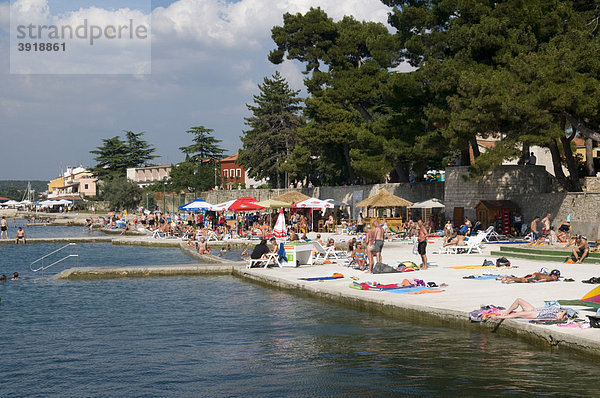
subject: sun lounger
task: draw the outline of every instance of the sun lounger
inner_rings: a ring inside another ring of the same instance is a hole
[[[266,268],[270,265],[275,265],[279,267],[283,267],[279,261],[279,255],[276,253],[267,253],[264,258],[256,259],[251,259],[247,260],[247,268],[259,267]]]
[[[485,233],[484,241],[488,242],[493,239],[499,241],[502,236],[495,231],[494,226],[490,226],[484,231],[482,232]]]
[[[443,247],[439,250],[437,252],[433,252],[433,254],[470,254],[473,252],[482,253],[482,247],[483,241],[487,235],[485,231],[480,231],[476,236],[472,236],[468,238],[465,245],[455,246],[449,246]]]
[[[315,255],[315,259],[327,260],[332,259],[339,259],[344,258],[347,256],[345,251],[340,251],[336,250],[334,246],[324,247],[317,241],[312,241],[313,245],[317,251]]]

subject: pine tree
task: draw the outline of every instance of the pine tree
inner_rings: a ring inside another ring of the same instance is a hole
[[[263,83],[258,85],[260,93],[254,96],[254,105],[247,104],[247,108],[252,112],[252,116],[245,119],[245,124],[251,128],[243,132],[241,139],[243,143],[243,149],[239,152],[238,162],[246,168],[250,176],[261,179],[269,177],[273,184],[280,188],[285,183],[282,172],[283,166],[297,143],[297,129],[304,123],[300,113],[302,100],[297,96],[300,92],[291,89],[285,79],[276,71],[271,78],[264,78]]]

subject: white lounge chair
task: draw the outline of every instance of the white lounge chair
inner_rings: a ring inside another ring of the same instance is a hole
[[[334,246],[323,247],[320,243],[316,241],[312,241],[313,245],[316,250],[315,257],[316,259],[325,260],[336,259],[334,260],[340,259],[346,257],[346,252],[336,250]]]
[[[494,226],[490,226],[482,233],[485,233],[484,241],[488,242],[492,239],[499,241],[501,237],[501,235],[496,232]]]
[[[282,268],[281,262],[280,264],[279,259],[279,255],[276,253],[267,253],[264,258],[256,259],[252,259],[246,260],[247,264],[247,268],[259,267],[266,268],[272,264]]]
[[[434,254],[462,254],[460,253],[470,254],[474,251],[481,254],[482,252],[482,245],[483,241],[487,235],[484,231],[480,231],[476,236],[472,236],[468,238],[464,245],[457,246],[457,245],[448,246],[440,248],[440,250],[432,252]]]

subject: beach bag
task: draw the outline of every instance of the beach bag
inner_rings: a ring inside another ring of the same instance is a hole
[[[402,266],[407,267],[414,268],[418,265],[411,261],[404,261],[400,263],[399,262],[398,266]]]
[[[372,272],[373,274],[394,273],[400,272],[399,271],[392,267],[386,264],[379,262],[374,265]]]
[[[482,265],[485,266],[494,266],[494,263],[492,261],[485,259]]]
[[[499,267],[507,267],[511,265],[510,261],[505,257],[501,257],[496,260],[496,266]]]

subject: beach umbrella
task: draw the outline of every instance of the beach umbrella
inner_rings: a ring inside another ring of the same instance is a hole
[[[231,200],[229,201],[228,201],[213,205],[209,208],[209,210],[214,211],[224,211],[229,210],[229,206],[235,202],[235,200]]]
[[[282,238],[286,236],[287,234],[287,228],[286,226],[284,213],[283,209],[281,209],[275,225],[273,231],[273,235],[278,238]]]
[[[335,206],[338,207],[342,207],[349,206],[347,203],[333,199],[325,199],[325,201],[331,203]]]
[[[317,209],[321,209],[332,208],[335,206],[331,203],[315,198],[310,198],[303,201],[296,203],[294,207],[299,208]],[[314,213],[311,209],[311,222],[313,230],[315,230],[314,225]]]
[[[195,211],[208,210],[213,206],[209,203],[203,200],[198,198],[191,202],[181,206],[179,206],[179,210],[188,211]]]
[[[241,211],[249,211],[264,210],[264,206],[261,206],[255,198],[249,197],[241,197],[233,202],[229,207],[228,210]]]
[[[600,304],[600,286],[597,286],[585,295],[581,300],[582,301],[596,303]]]
[[[315,198],[310,198],[303,201],[296,203],[294,207],[299,208],[310,208],[312,209],[317,208],[324,209],[329,208],[333,208],[334,204],[331,203],[326,201]]]
[[[445,208],[445,206],[440,200],[433,198],[435,199],[432,199],[420,202],[417,202],[410,206],[407,207],[410,209],[415,209],[436,208]]]
[[[268,209],[285,208],[289,208],[293,207],[291,203],[280,201],[278,201],[273,199],[269,199],[259,202],[258,203],[258,204]]]

